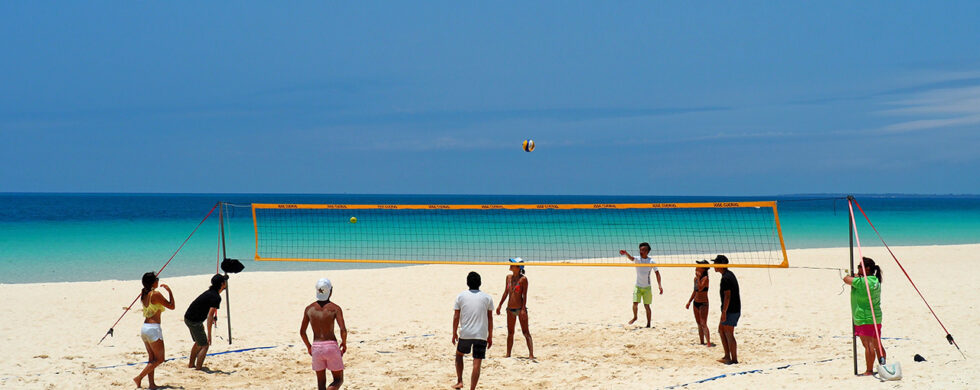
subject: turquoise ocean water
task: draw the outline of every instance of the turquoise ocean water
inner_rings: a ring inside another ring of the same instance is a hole
[[[823,196],[720,197],[578,196],[370,195],[191,194],[28,194],[8,193],[0,196],[0,283],[137,279],[143,272],[158,270],[217,201],[243,205],[254,203],[428,204],[498,204],[715,202],[722,201],[776,200],[787,249],[847,246],[847,202]],[[891,245],[923,245],[980,243],[980,196],[886,196],[865,195],[856,197]],[[243,260],[247,271],[304,270],[379,267],[386,265],[261,262],[251,260],[256,248],[250,208],[229,207],[225,227],[228,256]],[[219,244],[217,218],[206,221],[164,272],[168,277],[214,272]],[[587,257],[594,248],[576,247],[573,232],[586,233],[595,226],[606,224],[605,235],[616,235],[615,221],[589,217],[563,221],[561,226],[541,227],[522,233],[564,248],[563,254],[575,254]],[[478,242],[487,222],[475,217],[420,224],[414,229],[420,237],[436,237],[450,229],[462,231],[473,230],[473,242]],[[532,248],[508,247],[517,243],[500,242],[495,244],[499,253],[518,252],[522,256],[534,255]],[[858,222],[863,245],[876,245],[877,239],[864,222]],[[369,229],[372,216],[362,213],[358,228]],[[683,241],[684,231],[677,231],[674,237],[671,241]],[[439,246],[438,239],[428,245]],[[455,249],[467,245],[450,245]]]

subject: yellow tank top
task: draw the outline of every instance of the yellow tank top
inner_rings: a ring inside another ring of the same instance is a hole
[[[143,314],[145,318],[149,318],[153,316],[166,310],[162,304],[157,303],[153,304],[147,306],[143,308]]]

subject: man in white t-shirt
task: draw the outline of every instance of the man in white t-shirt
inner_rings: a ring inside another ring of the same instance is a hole
[[[493,321],[492,312],[494,308],[492,298],[487,294],[479,290],[481,283],[481,276],[475,272],[470,272],[467,277],[468,290],[458,294],[454,304],[453,331],[452,343],[457,345],[455,364],[458,382],[452,387],[459,390],[464,386],[462,378],[463,366],[463,356],[473,350],[473,368],[470,389],[475,389],[479,379],[482,360],[485,358],[486,350],[492,346],[492,337]]]
[[[637,319],[638,309],[638,305],[642,300],[646,312],[647,328],[651,327],[651,315],[652,291],[650,277],[651,271],[655,273],[660,295],[664,294],[661,282],[661,277],[657,267],[647,266],[636,266],[636,272],[637,276],[636,283],[633,294],[633,307],[632,305],[633,317],[627,324],[633,324]],[[639,245],[640,258],[635,258],[629,254],[626,250],[620,250],[620,254],[625,256],[631,261],[637,264],[656,264],[648,256],[651,248],[648,243],[644,242]]]

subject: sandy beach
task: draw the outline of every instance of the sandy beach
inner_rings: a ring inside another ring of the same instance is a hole
[[[723,349],[699,346],[693,315],[683,307],[691,291],[692,268],[661,268],[665,293],[654,297],[652,330],[628,325],[634,271],[630,268],[529,267],[529,317],[538,361],[530,361],[518,330],[513,358],[503,358],[506,339],[505,316],[495,316],[494,343],[484,363],[480,389],[612,388],[616,389],[665,388],[689,383],[688,388],[841,388],[846,387],[940,389],[970,388],[980,382],[980,373],[943,339],[945,334],[883,247],[864,248],[883,267],[883,333],[890,362],[901,361],[905,379],[885,383],[852,375],[848,295],[836,270],[799,268],[734,270],[741,284],[742,316],[736,331],[741,365],[726,366],[716,362]],[[315,378],[298,332],[303,308],[314,300],[314,284],[319,277],[329,277],[335,285],[333,300],[343,308],[350,333],[344,389],[448,389],[455,381],[450,330],[454,297],[465,288],[465,274],[473,269],[483,276],[483,289],[497,301],[502,293],[506,267],[426,266],[363,270],[241,273],[230,280],[233,344],[228,344],[224,304],[211,353],[247,349],[210,357],[205,364],[213,371],[205,373],[186,368],[191,339],[181,319],[189,303],[208,286],[209,275],[168,278],[165,272],[160,279],[174,290],[177,310],[164,312],[162,325],[168,358],[178,358],[157,368],[157,383],[172,388],[314,388]],[[133,280],[0,285],[0,298],[4,303],[0,326],[4,357],[0,362],[0,388],[129,388],[147,357],[138,333],[142,317],[130,312],[101,345],[95,344],[141,289],[135,274]],[[972,271],[972,264],[980,263],[980,244],[892,248],[968,357],[980,348],[980,338],[975,331],[980,316],[976,306],[980,292],[980,275]],[[847,248],[791,250],[789,255],[791,267],[847,267]],[[717,343],[719,274],[711,272],[710,322]],[[928,360],[917,364],[911,357],[919,353]],[[700,383],[696,382],[726,374],[730,375]]]

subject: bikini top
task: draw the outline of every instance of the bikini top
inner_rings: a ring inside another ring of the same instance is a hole
[[[514,293],[520,294],[521,290],[520,280],[524,277],[522,275],[521,278],[518,278],[516,283],[514,283],[512,287],[514,291]]]
[[[145,318],[150,318],[157,314],[166,311],[165,307],[162,304],[157,303],[151,304],[143,308],[143,314]]]
[[[700,281],[700,279],[694,282],[694,290],[697,292],[707,292],[708,290],[708,286],[705,286],[703,289],[699,290],[698,288],[698,284]],[[705,276],[701,277],[703,278],[707,277]]]

